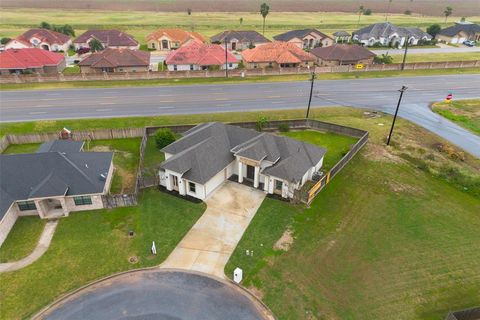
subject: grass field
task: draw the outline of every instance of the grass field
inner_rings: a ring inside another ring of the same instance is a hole
[[[195,204],[152,189],[142,193],[138,207],[75,213],[60,221],[50,247],[46,253],[35,263],[18,271],[0,274],[1,291],[0,296],[0,319],[14,319],[27,318],[60,295],[101,277],[129,269],[157,265],[162,262],[201,215],[205,208],[204,204]],[[22,238],[24,229],[14,227],[8,238]],[[150,254],[151,241],[155,241],[157,250],[156,257]],[[129,262],[129,257],[136,257],[139,261],[134,264]],[[134,237],[128,237],[128,230],[134,230]],[[19,249],[23,244],[19,242]]]
[[[28,144],[13,144],[9,145],[5,151],[4,150],[3,154],[13,154],[30,153],[34,153],[39,148],[40,144],[38,143],[32,143]]]
[[[175,79],[141,80],[81,81],[43,83],[15,84],[0,84],[0,90],[36,90],[53,89],[76,88],[98,88],[121,87],[146,86],[196,85],[205,84],[246,83],[288,81],[304,81],[310,79],[308,74],[302,75],[254,76],[242,78],[238,77],[223,78],[181,78]],[[348,79],[371,78],[398,77],[436,75],[463,74],[476,74],[480,73],[480,68],[453,68],[451,69],[406,70],[404,71],[368,71],[341,73],[331,73],[317,74],[317,80],[335,80]]]
[[[404,121],[398,126],[394,146],[386,148],[384,144],[384,129],[377,125],[387,119],[364,119],[353,115],[349,118],[337,119],[337,123],[348,124],[371,131],[370,140],[367,146],[319,195],[307,210],[277,200],[265,199],[226,267],[226,274],[230,277],[235,266],[244,269],[244,284],[254,290],[280,319],[390,319],[393,313],[396,319],[443,319],[448,311],[475,306],[480,300],[480,277],[480,252],[476,249],[480,244],[479,228],[480,196],[456,187],[443,178],[417,165],[417,161],[435,157],[437,162],[452,166],[465,165],[462,161],[447,158],[431,146],[442,141],[435,136]],[[293,243],[288,251],[274,250],[273,246],[286,230],[293,232]],[[467,164],[480,187],[480,160],[470,159]],[[317,137],[304,134],[305,140],[315,143]],[[254,257],[246,257],[245,249],[254,250]]]
[[[147,35],[159,27],[176,27],[200,32],[207,36],[211,36],[219,32],[230,29],[250,29],[261,31],[262,25],[262,18],[260,14],[255,12],[195,12],[189,17],[186,12],[110,11],[75,10],[35,9],[1,9],[2,19],[0,25],[0,37],[16,37],[26,29],[38,25],[43,21],[55,24],[71,24],[78,35],[90,28],[117,28],[130,33],[141,43],[145,43]],[[266,36],[271,38],[275,35],[292,29],[314,27],[328,34],[341,30],[354,31],[357,27],[358,15],[346,13],[297,12],[272,12],[267,16],[266,31]],[[444,18],[419,15],[392,14],[389,18],[390,22],[405,26],[416,26],[424,28],[434,23],[439,23],[443,25]],[[361,16],[360,27],[377,22],[384,22],[385,14],[375,13],[370,16]],[[469,21],[480,22],[480,16],[469,17]],[[450,17],[449,22],[457,21],[460,17]],[[239,18],[243,18],[243,22],[240,26]]]
[[[432,62],[455,61],[465,61],[480,60],[480,52],[470,52],[466,53],[449,53],[419,54],[407,54],[406,63],[422,62]],[[391,55],[394,63],[401,63],[403,60],[403,54],[397,54]]]
[[[19,260],[29,255],[36,246],[45,225],[46,221],[38,218],[38,216],[34,216],[32,217],[20,217],[16,222],[8,237],[0,248],[0,263]]]
[[[154,176],[158,171],[158,165],[164,161],[165,157],[164,153],[159,150],[156,145],[154,137],[148,137],[144,157],[144,176]]]
[[[437,113],[448,119],[473,132],[480,135],[480,100],[476,99],[471,100],[461,100],[455,101],[455,100],[450,103],[440,102],[442,103],[436,103],[432,105],[432,110]]]

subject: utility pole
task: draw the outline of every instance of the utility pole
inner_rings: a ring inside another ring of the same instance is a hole
[[[306,119],[308,119],[310,110],[311,103],[313,91],[314,83],[314,81],[316,77],[315,71],[313,71],[311,75],[311,85],[309,98],[307,111],[306,115]]]
[[[403,61],[401,66],[401,70],[403,71],[405,66],[407,54],[409,42],[410,38],[407,37],[405,47],[403,59]]]
[[[407,87],[405,86],[401,86],[403,87],[399,90],[400,94],[396,109],[393,120],[389,135],[388,136],[387,145],[391,144],[390,143],[390,142],[394,127],[397,116],[401,102],[403,94],[407,89]]]
[[[227,79],[228,77],[228,59],[227,42],[227,37],[225,37],[225,66],[225,75]]]

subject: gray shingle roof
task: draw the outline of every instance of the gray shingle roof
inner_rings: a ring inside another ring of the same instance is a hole
[[[107,30],[88,30],[81,35],[72,42],[75,43],[85,43],[91,39],[94,38],[105,44],[108,48],[108,46],[122,46],[129,47],[138,45],[138,43],[132,36],[125,32],[113,29]]]
[[[464,23],[456,23],[455,25],[444,29],[439,32],[439,35],[443,35],[445,36],[452,37],[456,35],[461,32],[465,32],[468,36],[472,36],[476,34],[476,33],[480,33],[480,25],[476,24]]]
[[[370,58],[375,56],[375,54],[364,47],[357,45],[339,44],[335,44],[327,47],[318,47],[311,50],[310,52],[319,58],[323,60],[330,61],[356,61]]]
[[[346,31],[340,30],[342,31],[338,31],[334,33],[333,32],[333,36],[342,37],[347,36],[351,36],[349,35],[351,34]]]
[[[225,31],[215,35],[211,37],[211,42],[218,42],[223,43],[226,38],[228,42],[233,39],[237,39],[241,42],[250,43],[266,43],[271,41],[256,31],[239,31],[231,30],[229,31]]]
[[[53,140],[42,143],[41,145],[36,152],[38,153],[47,152],[60,152],[65,153],[80,152],[84,144],[84,142],[82,141],[64,140]]]
[[[113,152],[77,152],[64,154],[59,152],[43,152],[40,153],[0,155],[0,220],[14,201],[53,196],[91,194],[102,193],[106,182],[99,175],[108,172],[113,158]]]
[[[367,40],[371,38],[377,39],[382,38],[386,38],[396,33],[401,37],[409,37],[414,36],[418,38],[426,37],[431,40],[431,36],[427,33],[418,28],[410,28],[398,27],[388,22],[383,23],[379,23],[373,24],[358,30],[353,33],[353,34],[358,36],[359,40]]]
[[[319,162],[327,151],[323,148],[286,137],[265,133],[260,133],[253,130],[220,123],[203,123],[186,132],[183,138],[166,147],[162,151],[173,155],[161,164],[161,168],[183,174],[185,179],[204,184],[234,160],[236,155],[258,161],[263,160],[272,162],[273,166],[266,168],[264,173],[292,182],[298,182],[308,170]]]
[[[278,41],[288,41],[294,38],[299,38],[301,39],[307,35],[313,32],[319,34],[321,37],[326,38],[330,38],[330,37],[321,32],[316,29],[311,28],[311,29],[292,30],[275,36],[273,38]]]

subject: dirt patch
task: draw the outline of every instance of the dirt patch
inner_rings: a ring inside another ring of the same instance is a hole
[[[272,249],[277,250],[288,251],[291,247],[292,246],[294,241],[293,232],[289,227],[277,241],[274,245]]]
[[[259,289],[254,286],[250,286],[249,288],[248,286],[248,290],[251,291],[249,292],[259,299],[262,300],[264,296],[264,293]]]
[[[398,193],[402,193],[413,194],[418,195],[422,193],[421,189],[412,185],[411,185],[400,183],[396,181],[390,180],[384,181],[386,185],[387,184],[390,190],[398,194]]]
[[[134,264],[138,263],[139,260],[137,256],[133,255],[135,256],[130,256],[128,259],[129,263]]]
[[[367,143],[365,154],[368,159],[375,161],[383,161],[397,163],[402,163],[403,161],[401,158],[387,150],[387,148],[381,145],[371,143]]]
[[[95,152],[107,152],[111,151],[110,147],[106,146],[94,146],[96,147],[90,148],[90,151]]]

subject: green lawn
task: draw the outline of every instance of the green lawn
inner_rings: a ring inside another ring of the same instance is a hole
[[[135,207],[72,213],[68,218],[61,219],[49,249],[40,259],[31,265],[18,271],[0,274],[0,305],[0,319],[27,318],[62,294],[86,284],[96,279],[121,271],[160,264],[168,255],[201,215],[205,208],[204,204],[195,204],[150,188],[141,195],[139,207]],[[150,255],[151,241],[156,241],[157,256]],[[135,265],[128,261],[133,255],[139,259]],[[128,237],[128,230],[133,230],[136,235],[132,238]]]
[[[62,82],[40,83],[18,84],[0,84],[0,90],[36,90],[85,87],[86,88],[96,87],[107,88],[111,87],[154,86],[187,85],[216,84],[235,83],[294,81],[304,81],[308,79],[310,75],[304,74],[299,75],[283,75],[261,76],[248,76],[244,78],[237,77],[223,78],[189,78],[167,79],[139,80],[122,80],[100,81],[80,81]],[[480,73],[480,68],[454,68],[450,69],[407,70],[403,71],[364,71],[354,72],[318,74],[318,80],[335,80],[365,78],[400,77],[411,76],[439,75],[460,74],[475,74]]]
[[[358,139],[347,136],[332,133],[315,131],[310,131],[303,131],[289,132],[284,134],[287,136],[299,140],[318,145],[327,149],[327,152],[324,158],[324,162],[322,168],[326,171],[330,170],[351,148],[358,140]]]
[[[73,66],[69,67],[66,67],[63,71],[64,74],[76,74],[80,73],[80,67],[78,66]]]
[[[0,263],[19,260],[29,255],[36,246],[45,225],[46,221],[41,219],[37,216],[31,217],[19,217],[4,243],[0,246]]]
[[[480,99],[473,99],[471,100],[455,100],[449,103],[442,102],[433,104],[432,109],[435,112],[465,128],[479,135],[480,135]]]
[[[461,53],[442,53],[428,54],[424,53],[414,54],[407,54],[406,63],[422,62],[432,62],[455,61],[465,61],[480,60],[480,52],[465,52]],[[403,54],[395,54],[391,55],[394,63],[401,63],[403,60]]]
[[[31,143],[27,144],[13,144],[9,145],[5,151],[4,150],[3,154],[15,154],[28,153],[32,153],[36,152],[40,145],[39,143]]]
[[[477,274],[480,269],[480,234],[480,195],[450,182],[444,176],[437,174],[437,167],[449,166],[464,169],[480,188],[480,160],[468,156],[465,162],[452,159],[432,148],[435,143],[444,142],[437,137],[403,120],[397,126],[394,145],[386,148],[384,143],[385,129],[376,124],[390,121],[385,118],[366,119],[353,115],[349,118],[338,118],[336,122],[353,125],[370,131],[370,142],[317,197],[307,210],[276,200],[266,199],[255,216],[226,267],[226,274],[231,277],[233,268],[238,267],[244,269],[244,285],[254,288],[279,319],[391,319],[393,314],[395,319],[443,319],[448,311],[475,306],[480,300],[480,279]],[[288,228],[293,231],[294,243],[289,251],[273,250],[272,246]],[[246,249],[255,251],[254,257],[245,256]]]
[[[164,153],[159,150],[156,145],[154,137],[148,137],[144,157],[144,175],[149,176],[155,175],[158,171],[158,165],[163,162],[165,158]]]
[[[114,194],[133,193],[135,186],[136,175],[139,162],[139,151],[141,140],[140,138],[133,138],[129,139],[96,140],[86,142],[85,147],[84,146],[85,151],[114,151],[114,156],[113,161],[115,168],[115,173],[112,182],[110,193]]]

